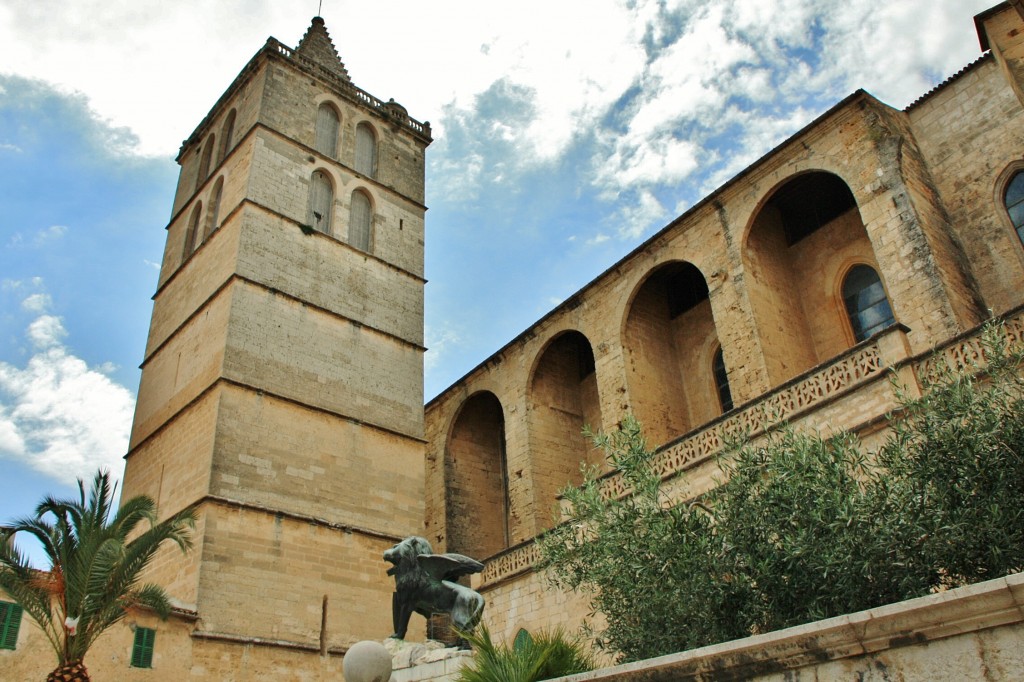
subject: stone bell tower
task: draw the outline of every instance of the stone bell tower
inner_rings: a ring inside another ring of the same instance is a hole
[[[166,587],[190,621],[193,665],[236,659],[240,651],[276,650],[269,658],[343,648],[360,639],[379,639],[391,633],[391,590],[381,556],[398,538],[423,531],[423,376],[424,154],[431,140],[430,125],[411,119],[402,105],[377,99],[354,85],[319,16],[294,50],[271,38],[247,64],[181,148],[177,161],[181,168],[153,310],[124,481],[124,496],[148,494],[158,501],[161,518],[196,504],[200,517],[193,550],[184,560],[177,550],[161,553],[149,576]]]

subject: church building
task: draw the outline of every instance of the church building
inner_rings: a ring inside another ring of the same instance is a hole
[[[432,129],[393,100],[382,100],[355,86],[319,16],[294,49],[270,37],[180,147],[180,170],[154,304],[123,483],[123,496],[150,495],[164,518],[194,504],[200,513],[191,553],[163,549],[148,576],[170,592],[176,608],[168,622],[135,612],[105,635],[85,660],[95,679],[146,680],[341,679],[341,656],[357,640],[381,640],[391,634],[392,583],[381,555],[406,536],[423,535],[438,552],[466,553],[486,564],[471,583],[487,600],[483,618],[498,639],[512,638],[520,628],[578,627],[588,610],[579,597],[555,592],[535,570],[537,535],[558,522],[559,489],[581,481],[581,464],[605,465],[582,429],[611,430],[630,412],[642,422],[660,472],[681,500],[712,485],[724,435],[740,428],[762,434],[771,414],[804,428],[853,430],[869,445],[883,433],[896,399],[888,377],[894,372],[913,390],[934,366],[976,354],[979,325],[1000,315],[1016,340],[1024,342],[1024,5],[1005,1],[975,18],[981,56],[900,111],[859,90],[848,96],[671,222],[424,406],[425,160]],[[49,669],[50,654],[41,634],[26,622],[12,651],[0,651],[0,664],[29,679]],[[604,480],[610,495],[624,492],[623,482],[609,470]],[[423,621],[415,617],[409,639],[424,639]]]

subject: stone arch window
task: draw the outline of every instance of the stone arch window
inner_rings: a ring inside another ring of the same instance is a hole
[[[572,330],[561,333],[550,342],[538,357],[528,387],[528,411],[530,447],[530,463],[535,483],[533,507],[538,515],[535,519],[537,527],[547,527],[551,522],[550,511],[561,488],[568,484],[577,485],[582,484],[581,464],[604,465],[604,458],[582,433],[586,425],[596,431],[603,426],[594,353],[590,342],[582,332]]]
[[[216,142],[215,135],[211,134],[206,143],[202,152],[199,170],[197,175],[196,190],[203,184],[208,177],[211,169],[211,162]]]
[[[221,141],[217,161],[218,166],[223,161],[232,148],[235,122],[236,118],[236,110],[232,109],[227,116],[221,131]]]
[[[842,177],[822,169],[793,175],[768,193],[762,205],[752,217],[743,246],[743,264],[755,326],[756,340],[763,354],[770,385],[776,386],[842,353],[851,346],[851,338],[838,302],[846,263],[877,264],[873,244],[859,211],[854,194]]]
[[[1020,240],[1024,244],[1024,169],[1014,174],[1007,186],[1004,196],[1004,205]]]
[[[187,259],[198,247],[202,237],[200,228],[200,224],[202,212],[202,203],[197,201],[189,220],[189,225],[186,234],[185,244],[183,258]]]
[[[331,158],[337,158],[337,148],[340,123],[340,117],[333,105],[325,102],[318,107],[316,120],[314,149],[322,154]]]
[[[331,228],[334,196],[332,184],[326,172],[317,170],[312,173],[310,184],[310,190],[308,224],[315,230],[327,234],[331,234]]]
[[[724,359],[723,349],[720,345],[713,356],[712,365],[712,374],[714,379],[720,406],[723,413],[730,411],[734,406],[728,379],[727,371]]]
[[[876,271],[869,266],[861,264],[854,266],[847,274],[842,285],[842,293],[848,317],[857,343],[862,341],[894,323],[894,317],[882,283]]]
[[[451,428],[445,449],[445,477],[447,492],[446,534],[448,551],[460,553],[479,559],[484,559],[510,546],[509,501],[504,414],[500,400],[491,392],[483,391],[470,396],[460,408]]]
[[[219,220],[219,215],[223,191],[224,179],[222,175],[217,180],[211,193],[208,214],[207,212],[206,228],[204,234],[204,241],[216,230],[220,227]]]
[[[706,280],[702,272],[693,264],[685,261],[673,261],[657,267],[638,285],[626,314],[623,336],[631,409],[643,424],[650,443],[656,447],[668,442],[720,414],[722,409],[708,389],[712,382],[707,351],[718,337]]]
[[[355,171],[367,177],[375,179],[377,170],[377,137],[371,125],[365,122],[361,122],[356,126],[355,145]]]
[[[366,252],[370,251],[373,211],[371,202],[366,193],[360,190],[356,190],[352,193],[350,205],[350,217],[348,239],[351,246]]]

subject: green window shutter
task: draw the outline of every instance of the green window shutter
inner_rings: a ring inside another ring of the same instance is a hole
[[[145,668],[151,668],[155,641],[155,630],[148,628],[136,627],[131,660],[130,667]]]
[[[22,608],[18,605],[13,603],[0,601],[0,648],[5,649],[15,649],[22,616]]]

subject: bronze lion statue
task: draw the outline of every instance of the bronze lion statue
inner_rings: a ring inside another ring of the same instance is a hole
[[[430,544],[425,538],[414,536],[405,539],[384,553],[382,558],[393,565],[386,574],[394,576],[396,588],[392,604],[394,631],[391,638],[404,639],[412,613],[416,612],[427,618],[436,613],[449,613],[454,627],[460,632],[471,632],[479,622],[484,606],[484,599],[479,593],[455,582],[459,577],[479,572],[485,567],[482,563],[460,554],[433,554]]]

